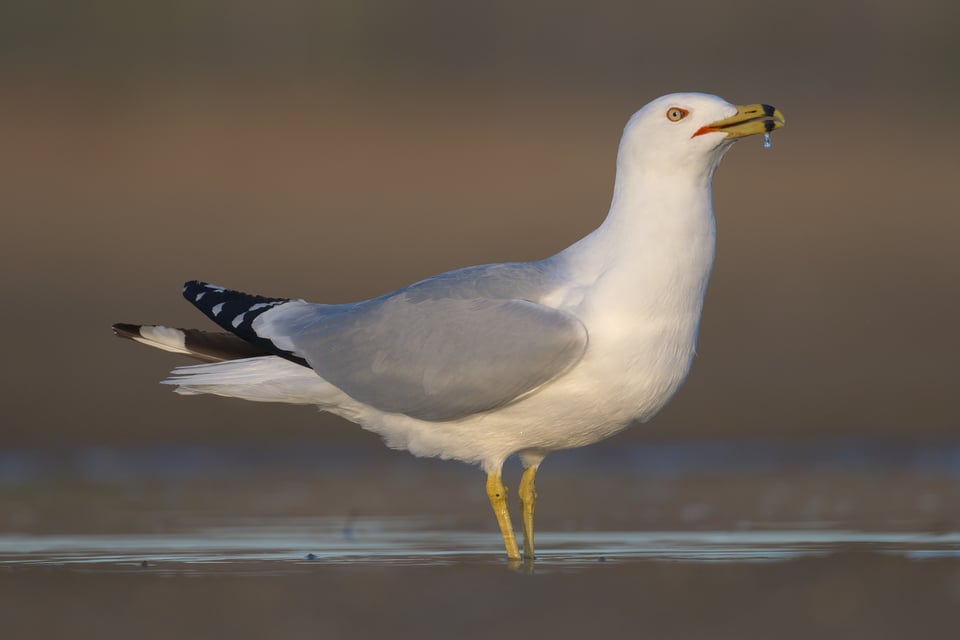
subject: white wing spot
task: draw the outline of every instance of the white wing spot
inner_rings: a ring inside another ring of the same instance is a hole
[[[202,291],[195,296],[195,301],[199,302],[206,293],[206,291]]]
[[[214,316],[218,316],[222,310],[223,307],[225,303],[219,303],[212,308],[211,312],[212,312]]]
[[[237,328],[243,322],[244,316],[245,316],[247,312],[244,312],[235,317],[231,323],[234,328]]]

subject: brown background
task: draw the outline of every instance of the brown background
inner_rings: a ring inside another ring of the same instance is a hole
[[[609,203],[619,131],[632,112],[659,94],[679,90],[713,91],[734,102],[769,102],[783,109],[789,123],[767,152],[752,138],[731,151],[715,181],[720,243],[693,373],[683,391],[652,423],[621,438],[844,436],[956,440],[958,233],[956,127],[960,53],[957,8],[949,2],[717,3],[606,3],[588,8],[542,3],[429,3],[183,2],[5,3],[2,13],[0,127],[4,227],[0,268],[5,344],[1,446],[360,437],[358,428],[306,408],[272,407],[212,398],[179,398],[155,383],[181,359],[114,339],[108,325],[117,321],[209,326],[179,295],[181,281],[198,278],[257,293],[333,302],[369,297],[447,269],[483,262],[537,259],[561,249],[599,224]]]
[[[960,575],[955,547],[935,535],[958,530],[957,323],[958,310],[957,100],[960,95],[960,8],[948,0],[658,2],[194,0],[6,1],[0,4],[0,321],[5,355],[0,372],[0,543],[0,627],[8,637],[502,637],[801,638],[954,638],[960,609]],[[509,573],[477,470],[387,451],[353,425],[309,409],[179,396],[155,383],[182,359],[113,338],[108,327],[118,321],[210,326],[179,294],[183,280],[198,278],[254,292],[332,302],[366,298],[447,269],[478,263],[541,258],[568,245],[600,223],[609,203],[617,141],[628,115],[657,95],[680,90],[708,91],[736,102],[768,102],[781,108],[789,121],[767,152],[752,138],[728,154],[714,184],[720,243],[695,365],[687,385],[655,421],[595,447],[552,456],[539,478],[538,531],[592,532],[705,530],[809,532],[823,557],[761,562],[668,559],[643,546],[631,557],[587,564],[606,544],[589,545],[576,569],[557,562],[561,550],[542,537],[534,576]],[[229,562],[190,562],[227,532],[258,540],[265,551],[293,525],[308,527],[317,517],[383,526],[390,541],[392,517],[425,518],[423,558],[388,543],[372,550],[358,525],[357,550],[327,563],[296,563],[315,547],[255,564],[219,548]],[[169,533],[184,546],[178,556],[145,549],[146,568],[107,552],[64,560],[63,547],[83,546],[86,535],[106,535],[119,548]],[[833,542],[819,530],[934,532],[926,553]],[[467,555],[445,528],[486,535],[489,554]],[[31,564],[30,549],[52,545],[42,564]]]

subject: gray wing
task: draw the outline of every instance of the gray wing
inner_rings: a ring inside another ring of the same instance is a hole
[[[253,327],[260,334],[304,357],[319,375],[352,397],[377,409],[432,421],[453,420],[506,405],[567,371],[581,358],[587,344],[587,330],[574,315],[524,299],[506,297],[510,292],[536,297],[552,286],[549,277],[529,265],[491,265],[445,274],[373,300],[352,305],[318,305],[301,302],[283,305],[260,316]]]

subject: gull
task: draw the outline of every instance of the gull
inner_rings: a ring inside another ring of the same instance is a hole
[[[315,405],[381,435],[387,446],[416,454],[479,464],[487,474],[486,488],[510,562],[522,559],[511,522],[501,471],[506,458],[518,454],[524,467],[518,493],[522,509],[523,559],[534,560],[535,474],[548,452],[590,445],[653,417],[678,390],[691,369],[706,288],[715,255],[715,224],[711,192],[712,179],[724,153],[740,138],[769,133],[785,124],[781,111],[765,104],[738,106],[704,93],[674,93],[653,100],[630,117],[619,144],[614,191],[608,215],[597,229],[557,254],[538,261],[488,264],[443,273],[381,296],[352,304],[319,304],[296,299],[257,296],[198,281],[186,282],[182,294],[227,333],[149,325],[116,324],[116,335],[208,362],[174,369],[167,381],[181,394],[211,394],[257,401]]]

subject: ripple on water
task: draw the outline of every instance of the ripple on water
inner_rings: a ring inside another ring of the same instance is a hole
[[[318,563],[329,565],[375,564],[432,566],[468,563],[503,563],[498,533],[455,531],[431,528],[421,521],[355,521],[347,532],[340,521],[298,522],[288,526],[252,527],[214,527],[170,534],[56,535],[0,535],[0,567],[56,566],[87,570],[120,570],[125,568],[187,572],[222,572],[285,573],[307,570]],[[742,531],[678,531],[632,532],[628,531],[546,532],[538,534],[538,567],[592,565],[605,562],[674,561],[701,563],[732,562],[776,562],[855,551],[899,556],[913,560],[950,557],[960,558],[960,532],[939,534],[911,532],[872,532],[821,530]]]

